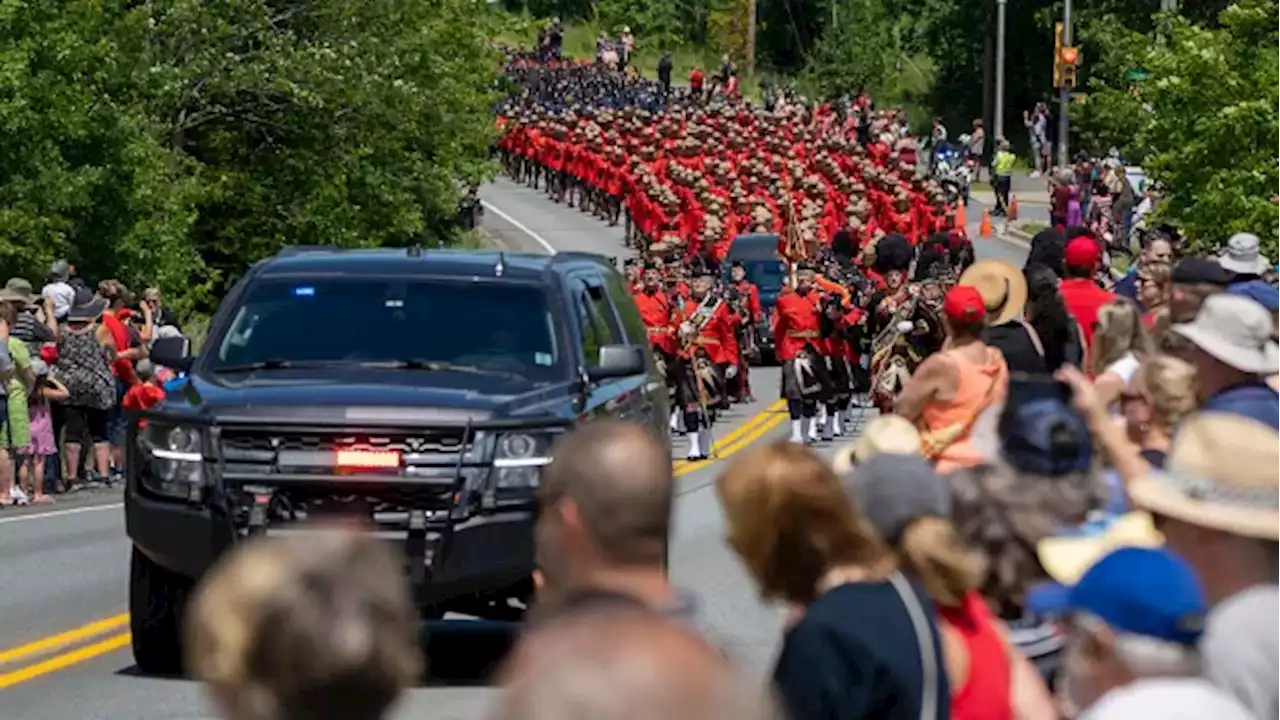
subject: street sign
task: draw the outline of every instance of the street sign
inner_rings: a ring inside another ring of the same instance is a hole
[[[1150,77],[1150,73],[1146,70],[1142,68],[1134,68],[1127,71],[1124,76],[1125,80],[1129,82],[1139,82],[1145,80]]]

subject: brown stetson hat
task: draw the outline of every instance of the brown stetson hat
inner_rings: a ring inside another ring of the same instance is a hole
[[[988,314],[988,323],[993,326],[1004,324],[1018,317],[1022,314],[1027,298],[1028,290],[1025,278],[1021,270],[1004,261],[988,259],[976,262],[963,272],[957,284],[975,287],[981,296]]]

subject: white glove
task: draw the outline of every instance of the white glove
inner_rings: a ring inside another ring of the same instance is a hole
[[[727,379],[731,379],[735,378],[738,373],[738,367],[735,365],[729,365],[726,369],[725,374]]]
[[[914,329],[915,325],[912,321],[904,320],[898,323],[895,327],[898,332],[904,334],[911,332]]]

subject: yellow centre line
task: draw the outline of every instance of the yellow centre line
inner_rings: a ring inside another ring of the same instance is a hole
[[[778,400],[754,416],[748,419],[722,437],[714,439],[712,451],[714,456],[719,455],[725,455],[724,449],[735,444],[738,439],[746,435],[761,425],[774,419],[777,413],[785,407],[785,401]],[[683,468],[700,464],[681,459],[674,462],[678,475]]]
[[[714,442],[714,455],[708,460],[693,462],[681,460],[673,463],[674,475],[681,476],[699,470],[746,447],[775,428],[788,417],[781,411],[786,404],[779,400]],[[126,630],[84,646],[55,655],[45,660],[0,675],[0,690],[72,666],[128,646],[131,640],[131,634]],[[127,612],[95,621],[73,629],[12,648],[0,652],[0,666],[47,653],[85,640],[116,631],[128,624],[129,618]]]
[[[131,634],[126,632],[122,634],[112,636],[100,641],[48,659],[38,663],[4,674],[0,676],[0,690],[67,667],[78,664],[124,647],[131,642]]]
[[[24,658],[40,654],[93,637],[118,628],[128,623],[129,617],[127,613],[98,620],[68,631],[44,638],[4,651],[0,651],[0,665],[5,665]]]

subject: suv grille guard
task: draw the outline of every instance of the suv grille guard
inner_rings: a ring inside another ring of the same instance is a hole
[[[402,547],[407,566],[408,579],[413,588],[429,584],[435,564],[451,552],[456,528],[481,510],[481,499],[492,469],[492,458],[486,456],[481,468],[467,462],[468,451],[478,439],[478,432],[568,427],[543,420],[486,422],[480,429],[470,419],[463,428],[457,457],[453,460],[451,489],[443,506],[429,510],[408,506],[405,532],[378,532],[396,540],[403,538]],[[322,486],[326,478],[293,473],[228,474],[223,442],[223,426],[211,427],[210,440],[217,453],[218,478],[229,479],[234,488],[249,496],[245,536],[305,534],[306,528],[273,527],[272,517],[276,502],[288,496],[291,486]],[[352,481],[407,482],[406,478],[352,475],[346,478]],[[419,429],[403,427],[382,427],[377,432],[396,434],[411,434]],[[224,479],[223,497],[230,515],[234,515],[232,494]],[[284,428],[279,433],[299,432],[315,428]],[[235,430],[254,430],[271,428],[265,425],[260,428],[236,425]],[[340,428],[324,428],[328,433]]]

